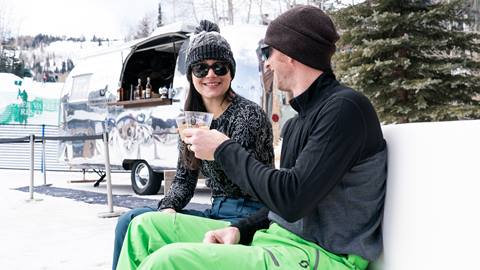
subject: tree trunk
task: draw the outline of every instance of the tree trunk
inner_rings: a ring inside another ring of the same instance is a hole
[[[172,3],[172,8],[173,20],[175,23],[176,19],[176,0],[173,0]]]
[[[157,27],[159,27],[163,26],[162,10],[161,1],[160,1],[158,5],[158,9],[157,22]]]
[[[249,0],[248,10],[246,23],[249,24],[250,16],[251,12],[252,0]]]
[[[193,0],[191,2],[192,7],[192,11],[196,24],[200,23],[199,22],[196,12],[196,8]]]
[[[233,2],[232,0],[228,0],[228,16],[229,24],[231,25],[235,24],[234,23]]]
[[[217,1],[215,0],[211,0],[212,15],[214,22],[218,24],[218,18]]]
[[[269,23],[269,17],[268,19],[269,14],[265,14],[263,11],[263,0],[260,0],[258,4],[259,4],[259,9],[261,21],[262,26],[263,25],[268,25]]]
[[[399,101],[406,103],[408,100],[408,91],[402,88],[396,90]],[[394,72],[395,79],[396,78],[401,79],[406,77],[404,69],[399,67]],[[398,52],[399,57],[403,58],[407,57],[407,51],[405,48],[401,48]]]

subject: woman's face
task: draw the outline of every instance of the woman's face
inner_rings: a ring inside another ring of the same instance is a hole
[[[228,63],[216,60],[205,60],[192,66],[192,81],[195,88],[200,94],[204,100],[207,99],[223,99],[225,94],[229,88],[232,79],[230,71],[228,67]]]

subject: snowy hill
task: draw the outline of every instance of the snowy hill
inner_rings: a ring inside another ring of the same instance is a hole
[[[76,65],[77,60],[98,50],[103,50],[108,47],[115,46],[122,43],[122,41],[105,41],[101,42],[95,41],[83,41],[83,42],[67,40],[57,41],[48,44],[42,44],[38,47],[34,49],[22,49],[19,54],[21,59],[24,60],[26,66],[32,68],[35,74],[34,80],[42,82],[45,72],[59,76],[66,73],[70,69],[74,67],[70,64]]]

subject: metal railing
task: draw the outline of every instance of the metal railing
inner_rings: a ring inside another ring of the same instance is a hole
[[[107,186],[107,196],[108,212],[99,214],[100,217],[114,217],[119,215],[121,213],[114,212],[113,205],[113,201],[111,177],[111,172],[109,151],[108,138],[108,132],[104,132],[103,134],[94,135],[72,136],[44,136],[37,138],[33,133],[29,136],[16,138],[0,138],[0,144],[23,143],[30,143],[30,171],[29,200],[34,201],[34,175],[35,153],[35,143],[41,142],[44,147],[47,140],[60,141],[96,140],[102,139],[104,143],[105,157],[105,166]],[[45,162],[43,162],[42,167],[44,174],[44,184],[46,184],[46,177]],[[43,151],[43,156],[45,152]]]
[[[46,136],[58,136],[60,131],[59,126],[55,125],[37,124],[0,124],[0,139],[7,138],[28,137],[33,133],[38,139]],[[13,143],[9,144],[0,144],[0,169],[14,169],[29,170],[29,149],[25,144],[19,143]],[[35,170],[62,171],[72,171],[72,168],[67,164],[59,160],[59,146],[57,141],[47,141],[39,150],[38,146],[35,150],[35,155],[42,157],[35,159]]]

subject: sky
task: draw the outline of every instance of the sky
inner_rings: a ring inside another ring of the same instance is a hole
[[[2,17],[4,18],[3,23],[7,22],[13,36],[22,35],[36,35],[40,33],[58,36],[77,37],[84,36],[88,39],[94,36],[105,38],[116,38],[121,39],[129,35],[138,25],[141,19],[147,15],[152,16],[152,22],[157,21],[158,4],[160,0],[0,0],[0,31],[2,26]],[[210,2],[205,0],[197,0],[197,15],[202,17],[202,10],[211,13],[210,6],[204,3]],[[233,0],[240,14],[246,7],[245,1]],[[172,3],[177,2],[177,9],[181,9],[180,1],[167,1],[167,6],[163,6],[164,11],[169,8]],[[347,4],[362,2],[364,0],[341,0]],[[189,14],[182,14],[182,10],[176,10],[177,16],[192,16]],[[167,20],[171,14],[164,14]],[[298,0],[297,3],[306,2]],[[269,9],[266,4],[265,9]]]
[[[0,12],[9,19],[13,35],[34,35],[42,33],[61,36],[63,35],[75,37],[79,37],[83,35],[88,38],[93,36],[109,38],[122,38],[127,35],[131,28],[136,26],[141,19],[146,15],[151,13],[155,21],[159,0],[0,0]]]

